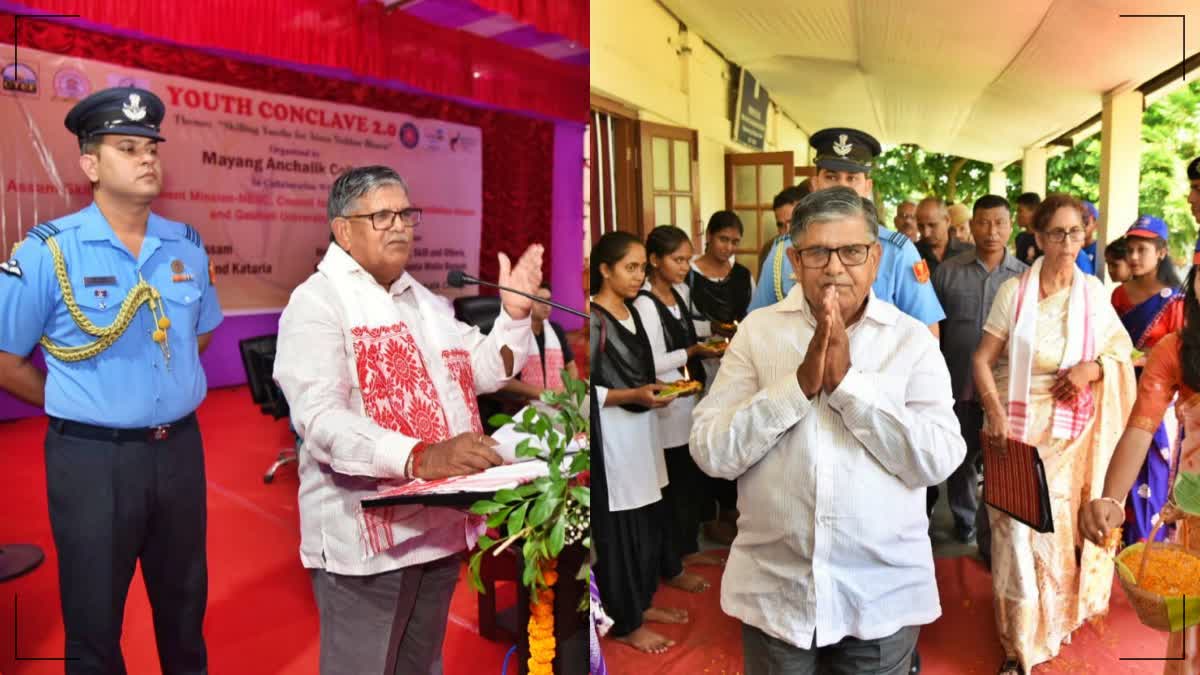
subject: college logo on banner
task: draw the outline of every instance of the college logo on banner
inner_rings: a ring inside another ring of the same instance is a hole
[[[447,139],[445,128],[438,127],[431,130],[427,129],[424,137],[426,140],[426,148],[431,151],[440,151],[445,147]]]
[[[416,125],[411,122],[406,122],[401,127],[399,133],[399,139],[403,146],[408,149],[416,148],[420,141],[420,134]]]
[[[36,96],[38,92],[38,77],[36,71],[26,62],[11,63],[3,68],[0,72],[0,79],[2,79],[2,87],[4,91],[9,92],[32,95]]]
[[[449,140],[449,147],[452,152],[470,152],[476,148],[477,144],[475,139],[465,136],[460,132],[456,132]]]
[[[91,93],[91,83],[81,71],[71,67],[63,67],[58,70],[54,77],[54,84],[55,98],[65,100],[81,100]]]
[[[117,87],[134,87],[149,90],[153,90],[148,79],[134,77],[118,73],[109,73],[106,78],[108,88]]]

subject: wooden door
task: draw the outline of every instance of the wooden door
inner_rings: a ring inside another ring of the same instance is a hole
[[[726,208],[735,212],[739,217],[745,229],[740,246],[736,251],[737,261],[750,269],[757,279],[762,262],[759,258],[762,247],[776,236],[777,230],[773,207],[773,199],[785,187],[794,185],[795,171],[793,151],[725,154],[726,191]]]
[[[701,229],[699,208],[698,163],[698,139],[696,130],[641,121],[639,125],[640,151],[639,167],[642,187],[641,209],[642,239],[657,225],[674,225],[688,232],[694,243],[698,243]]]

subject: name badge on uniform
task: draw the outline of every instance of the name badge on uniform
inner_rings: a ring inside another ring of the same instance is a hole
[[[104,286],[114,286],[117,284],[117,280],[115,276],[96,276],[90,277],[84,276],[84,283],[85,287]]]

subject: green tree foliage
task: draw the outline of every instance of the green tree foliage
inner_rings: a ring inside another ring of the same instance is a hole
[[[927,196],[937,196],[948,202],[970,203],[987,192],[990,164],[944,154],[927,152],[916,145],[904,144],[883,153],[876,162],[872,174],[876,193],[893,213],[896,204],[906,200],[919,200]]]
[[[1139,213],[1161,217],[1169,224],[1171,256],[1188,262],[1197,239],[1197,225],[1186,202],[1188,187],[1185,170],[1188,161],[1200,154],[1200,80],[1187,85],[1149,106],[1143,116],[1139,198]],[[931,195],[968,204],[986,192],[990,165],[947,155],[925,152],[916,146],[902,145],[882,154],[873,175],[877,194],[892,211],[900,201]],[[1066,192],[1094,202],[1099,198],[1101,141],[1097,133],[1047,161],[1047,187],[1049,192]],[[1005,167],[1008,185],[1007,196],[1013,204],[1021,191],[1022,169],[1019,161]],[[953,186],[949,177],[956,164],[962,165]]]

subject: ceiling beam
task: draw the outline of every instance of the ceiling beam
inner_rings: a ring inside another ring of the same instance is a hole
[[[1137,88],[1144,96],[1148,96],[1154,92],[1170,84],[1181,77],[1200,69],[1200,51],[1185,60],[1181,69],[1179,65],[1173,66],[1143,83]],[[1085,130],[1099,123],[1102,117],[1102,112],[1099,112],[1050,141],[1046,145],[1056,145],[1070,148],[1074,146],[1074,137]]]

